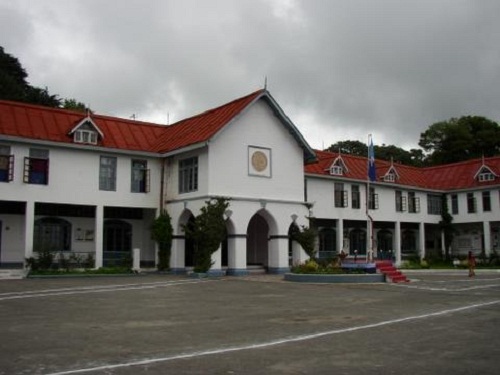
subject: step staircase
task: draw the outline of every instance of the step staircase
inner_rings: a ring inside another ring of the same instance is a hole
[[[0,281],[3,280],[23,279],[25,276],[25,270],[23,269],[4,269],[0,268]]]
[[[392,261],[388,260],[378,260],[374,263],[376,264],[377,271],[385,275],[388,282],[397,283],[409,282],[409,279],[400,271],[394,267]]]

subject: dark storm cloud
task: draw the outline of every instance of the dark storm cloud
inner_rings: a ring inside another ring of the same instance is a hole
[[[314,147],[326,146],[343,139],[366,140],[367,133],[373,133],[376,143],[396,144],[405,147],[416,146],[421,132],[434,122],[467,114],[478,114],[500,121],[495,99],[499,97],[500,51],[497,45],[500,35],[500,26],[495,17],[500,13],[500,1],[415,1],[326,1],[261,0],[179,1],[46,1],[0,1],[1,46],[20,59],[30,75],[30,81],[64,97],[74,97],[89,104],[98,112],[127,117],[135,113],[140,119],[167,122],[167,112],[171,122],[218,105],[262,87],[266,76],[272,94]]]

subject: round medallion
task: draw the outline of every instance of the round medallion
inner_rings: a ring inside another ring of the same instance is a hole
[[[267,157],[265,153],[261,151],[257,151],[253,153],[251,161],[254,168],[257,172],[261,172],[263,171],[267,168],[268,162]]]

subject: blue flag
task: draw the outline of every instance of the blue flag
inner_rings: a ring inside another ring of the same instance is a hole
[[[368,175],[369,179],[373,182],[376,181],[376,171],[374,153],[373,141],[371,137],[368,152]]]

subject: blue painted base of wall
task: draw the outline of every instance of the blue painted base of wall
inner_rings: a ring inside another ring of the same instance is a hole
[[[171,268],[169,273],[171,274],[178,275],[183,275],[187,274],[187,272],[185,268]]]
[[[249,271],[246,269],[227,269],[226,274],[226,275],[231,276],[245,276],[249,274]]]
[[[227,275],[225,274],[227,273],[223,270],[219,269],[213,270],[212,269],[207,272],[208,276],[216,276],[218,277]]]
[[[381,274],[300,274],[286,273],[283,280],[296,282],[317,283],[381,283],[385,282],[385,275]]]
[[[20,269],[24,268],[24,264],[21,262],[1,262],[0,264],[0,268],[5,269]]]
[[[277,268],[269,267],[268,269],[268,273],[271,274],[285,274],[291,271],[289,267],[281,267]]]

